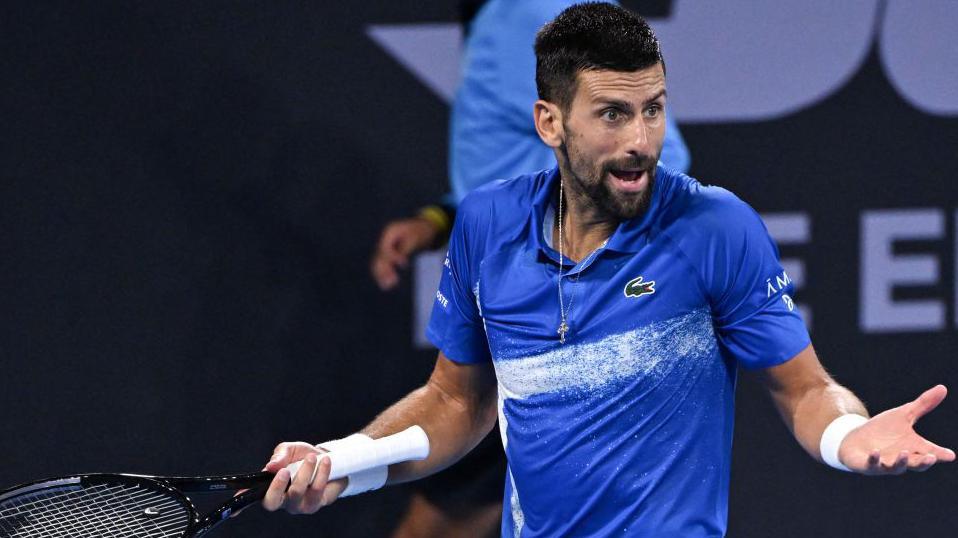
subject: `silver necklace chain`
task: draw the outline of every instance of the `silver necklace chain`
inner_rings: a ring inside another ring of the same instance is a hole
[[[561,321],[557,331],[561,345],[565,343],[566,335],[570,329],[568,322],[572,307],[578,288],[577,284],[581,276],[582,270],[577,273],[572,282],[573,287],[568,306],[567,308],[564,303],[564,295],[562,289],[562,284],[564,265],[564,251],[563,247],[564,241],[563,228],[562,224],[563,220],[563,181],[560,177],[558,212],[559,260],[559,269],[557,282]],[[607,241],[591,252],[583,262],[583,266],[587,266],[593,258],[606,243]]]

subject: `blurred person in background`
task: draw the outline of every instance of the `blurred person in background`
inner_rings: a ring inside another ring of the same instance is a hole
[[[538,97],[535,79],[536,60],[533,47],[537,31],[566,8],[578,2],[570,0],[466,0],[459,3],[465,38],[462,79],[453,103],[450,122],[449,173],[451,192],[441,202],[423,207],[417,215],[388,223],[383,230],[371,264],[372,275],[381,289],[392,290],[399,284],[401,272],[417,252],[440,247],[448,240],[458,203],[472,190],[492,181],[554,167],[556,160],[553,150],[540,140],[533,121],[533,105]],[[469,455],[446,471],[418,482],[408,509],[394,533],[394,538],[423,537],[465,537],[498,536],[502,504],[503,481],[506,471],[501,443],[495,434],[490,434]],[[660,162],[670,168],[686,173],[690,164],[689,152],[671,115],[666,114],[668,122]]]

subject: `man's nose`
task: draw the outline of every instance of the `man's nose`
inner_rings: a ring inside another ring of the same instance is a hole
[[[627,152],[638,154],[649,154],[649,140],[650,140],[648,128],[643,121],[636,121],[634,126],[629,135]]]

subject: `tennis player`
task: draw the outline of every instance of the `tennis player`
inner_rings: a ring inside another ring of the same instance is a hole
[[[372,276],[383,291],[398,286],[403,269],[417,252],[448,243],[457,205],[467,193],[492,181],[556,166],[555,152],[540,140],[530,113],[538,97],[535,81],[536,60],[533,48],[537,30],[578,0],[461,0],[465,37],[461,80],[450,114],[449,177],[451,192],[438,203],[424,207],[414,216],[389,222],[382,231],[370,265]],[[499,535],[506,461],[499,435],[490,432],[467,456],[443,471],[414,483],[408,508],[393,531],[392,538],[479,538]],[[687,173],[691,157],[672,115],[666,115],[667,124],[660,160],[665,167]]]
[[[665,132],[665,67],[657,40],[646,22],[628,11],[602,2],[571,6],[540,31],[536,43],[538,93],[533,113],[539,137],[556,152],[558,168],[487,185],[468,195],[459,208],[428,334],[441,351],[429,382],[382,413],[359,434],[314,447],[305,443],[280,443],[266,469],[278,472],[263,502],[265,509],[309,514],[343,496],[429,475],[463,457],[491,428],[497,416],[509,464],[501,535],[527,537],[598,536],[715,537],[725,534],[733,418],[733,395],[737,366],[759,370],[778,410],[799,443],[812,457],[839,469],[865,474],[900,474],[955,460],[955,453],[918,436],[912,426],[946,396],[945,386],[932,387],[915,400],[871,417],[858,397],[831,379],[819,362],[790,294],[794,288],[758,215],[730,192],[657,165]],[[433,447],[427,460],[396,465],[328,483],[329,460],[318,456],[325,450],[342,451],[415,424],[424,427]],[[306,463],[292,482],[282,466],[304,457]]]

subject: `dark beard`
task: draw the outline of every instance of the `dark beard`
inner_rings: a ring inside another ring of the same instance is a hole
[[[626,220],[635,218],[645,214],[649,207],[655,184],[656,167],[658,160],[658,156],[639,156],[623,161],[609,162],[597,167],[592,165],[592,170],[577,170],[576,161],[571,160],[567,145],[563,143],[559,148],[565,160],[563,173],[567,173],[575,184],[574,189],[583,195],[600,214],[619,220]],[[612,170],[632,169],[639,168],[647,171],[649,180],[647,188],[636,194],[616,194],[605,180]],[[588,177],[581,177],[584,173]]]

